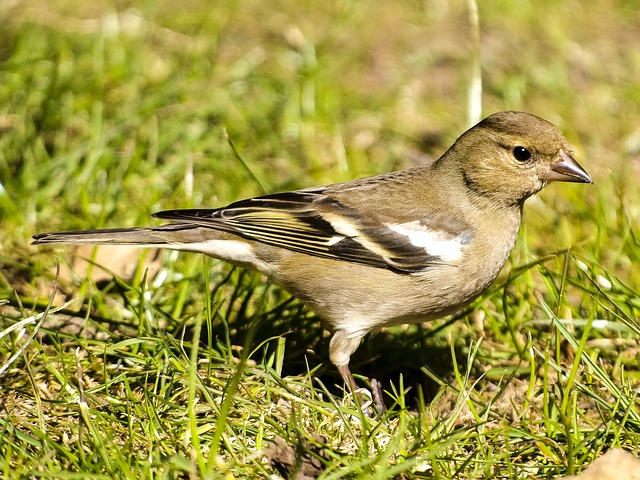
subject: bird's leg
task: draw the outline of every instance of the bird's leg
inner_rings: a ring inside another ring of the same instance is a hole
[[[351,373],[348,365],[343,365],[338,367],[338,371],[339,371],[345,384],[352,394],[356,396],[360,404],[363,405],[366,400],[363,396],[359,394],[357,385]],[[375,378],[371,378],[371,395],[378,414],[382,414],[387,411],[383,399],[381,383]]]
[[[346,365],[342,365],[338,367],[338,370],[341,375],[343,380],[345,384],[349,389],[354,394],[358,388],[352,375],[349,368],[348,364]]]
[[[330,343],[330,357],[332,361],[337,367],[345,384],[352,394],[358,397],[359,404],[363,405],[365,399],[357,393],[358,388],[348,366],[351,354],[356,350],[360,343],[362,336],[349,336],[343,331],[339,330],[334,333]],[[382,392],[380,384],[377,380],[372,379],[371,386],[373,400],[376,408],[380,414],[386,411],[382,397]]]
[[[338,369],[345,384],[353,394],[357,390],[357,386],[348,366],[351,356],[358,347],[364,334],[357,335],[350,334],[343,330],[336,330],[331,339],[329,349],[329,355],[332,362]]]
[[[375,378],[371,378],[370,385],[371,383],[371,391],[373,399],[374,404],[379,414],[386,412],[386,407],[383,400],[382,387],[380,382]]]

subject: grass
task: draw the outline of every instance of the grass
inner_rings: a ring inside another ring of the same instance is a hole
[[[46,2],[27,1],[0,6],[3,29],[0,51],[0,476],[4,478],[258,478],[303,471],[311,478],[550,478],[577,473],[612,446],[640,453],[639,362],[640,271],[638,166],[640,161],[640,71],[638,9],[632,2],[481,2],[478,13],[481,43],[474,45],[467,2],[252,2],[137,2]],[[55,251],[30,247],[30,236],[40,231],[147,224],[151,212],[176,207],[216,206],[257,194],[333,182],[406,167],[439,155],[467,127],[469,90],[480,50],[483,110],[523,109],[550,119],[565,132],[597,186],[553,185],[527,204],[524,227],[508,266],[494,286],[469,311],[430,324],[389,329],[368,340],[354,357],[353,368],[363,386],[375,375],[388,393],[389,411],[382,418],[368,418],[341,389],[339,377],[327,359],[327,339],[316,316],[259,276],[195,255],[136,251],[125,263],[113,250]],[[56,256],[61,262],[60,280],[56,280]]]

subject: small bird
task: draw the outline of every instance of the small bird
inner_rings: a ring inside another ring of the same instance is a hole
[[[524,112],[499,112],[488,117],[461,135],[445,154],[430,165],[339,183],[241,200],[221,208],[160,211],[152,216],[172,222],[159,226],[43,233],[34,236],[34,244],[138,245],[201,253],[266,275],[318,313],[332,334],[329,355],[348,387],[355,392],[356,385],[349,368],[349,360],[364,336],[388,326],[422,322],[449,315],[471,303],[495,280],[506,261],[518,235],[525,200],[553,181],[593,183],[588,173],[573,159],[567,140],[551,122]]]

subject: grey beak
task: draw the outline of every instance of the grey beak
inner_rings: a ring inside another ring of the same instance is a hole
[[[589,175],[578,163],[572,156],[564,151],[560,151],[560,159],[551,164],[550,169],[544,177],[545,180],[552,181],[574,182],[583,183],[594,183]]]

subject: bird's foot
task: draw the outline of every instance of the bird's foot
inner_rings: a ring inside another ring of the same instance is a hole
[[[386,407],[383,398],[382,384],[375,378],[372,378],[370,382],[371,388],[371,392],[373,400],[373,403],[379,415],[383,415],[386,411]]]

